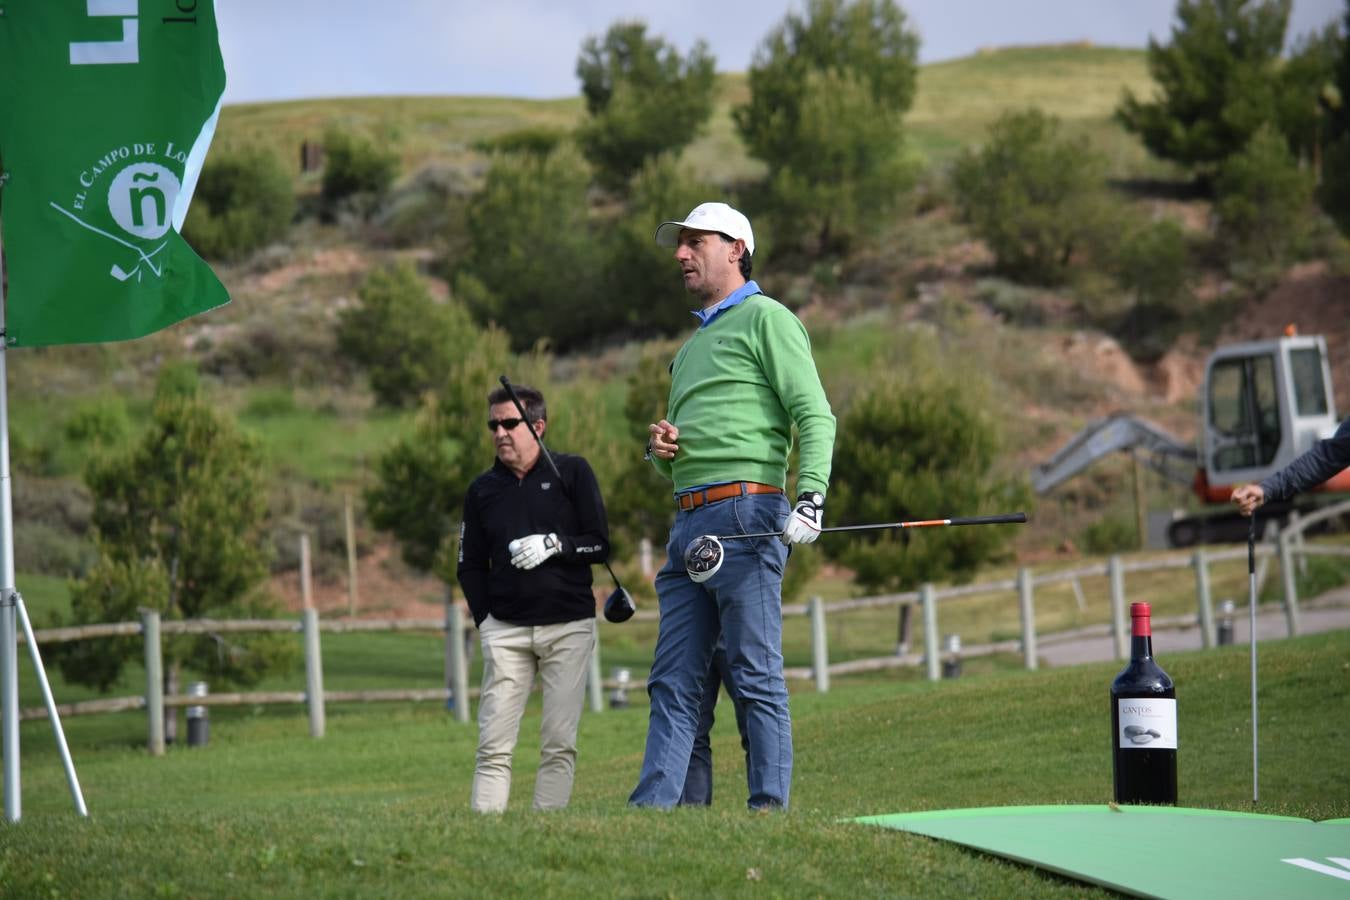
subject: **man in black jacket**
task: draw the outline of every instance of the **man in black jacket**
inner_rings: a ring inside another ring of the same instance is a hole
[[[527,417],[523,420],[506,390],[500,388],[489,394],[489,427],[498,457],[491,468],[473,481],[465,497],[457,575],[480,633],[484,665],[478,720],[479,736],[471,808],[484,812],[503,812],[509,799],[513,752],[522,715],[537,672],[542,685],[541,760],[535,784],[534,809],[564,808],[570,799],[575,767],[577,730],[595,636],[591,565],[607,560],[609,545],[606,513],[595,476],[584,457],[552,453],[562,484],[542,457],[538,439],[546,429],[547,413],[543,395],[530,387],[516,386]]]

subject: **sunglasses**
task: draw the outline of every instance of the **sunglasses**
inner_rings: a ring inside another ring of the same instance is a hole
[[[489,419],[487,422],[487,427],[490,432],[495,433],[499,426],[509,431],[513,430],[525,421],[523,418],[505,418],[503,419]]]

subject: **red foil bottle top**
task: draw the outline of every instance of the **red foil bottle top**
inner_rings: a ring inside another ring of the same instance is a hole
[[[1137,636],[1151,636],[1151,627],[1150,623],[1151,607],[1148,602],[1135,602],[1130,604],[1130,610],[1132,621],[1132,635]]]

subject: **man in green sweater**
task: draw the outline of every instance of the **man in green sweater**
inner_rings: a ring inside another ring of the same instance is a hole
[[[655,233],[658,245],[674,248],[686,289],[700,301],[698,328],[675,356],[666,418],[649,426],[648,456],[658,470],[673,481],[677,514],[668,545],[668,559],[655,580],[662,618],[648,687],[651,709],[644,761],[630,804],[668,808],[680,803],[712,657],[720,633],[724,637],[733,688],[747,720],[749,805],[753,810],[788,806],[792,766],[792,738],[782,654],[781,582],[790,544],[814,541],[820,532],[836,425],[817,373],[805,328],[792,312],[764,294],[750,277],[755,240],[747,217],[724,203],[704,203],[694,209],[685,220],[663,222]],[[682,553],[700,535],[726,535],[781,531],[777,538],[726,541],[722,567],[708,580],[696,584],[688,577]],[[794,424],[800,443],[797,501],[790,505],[784,493]]]

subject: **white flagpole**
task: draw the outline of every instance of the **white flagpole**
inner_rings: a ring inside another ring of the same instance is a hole
[[[4,810],[6,819],[11,822],[18,821],[21,815],[20,756],[18,718],[17,639],[17,592],[15,588],[11,481],[8,437],[6,347],[8,339],[0,327],[0,741],[3,763]],[[4,314],[4,276],[3,259],[0,255],[0,317]]]
[[[44,699],[77,813],[86,817],[88,813],[54,700],[27,612],[16,586],[13,546],[12,494],[8,431],[7,388],[7,336],[0,327],[0,714],[4,763],[4,805],[6,820],[13,822],[21,818],[20,747],[18,723],[17,624],[21,623]],[[0,322],[4,321],[5,307],[3,253],[0,251]]]

